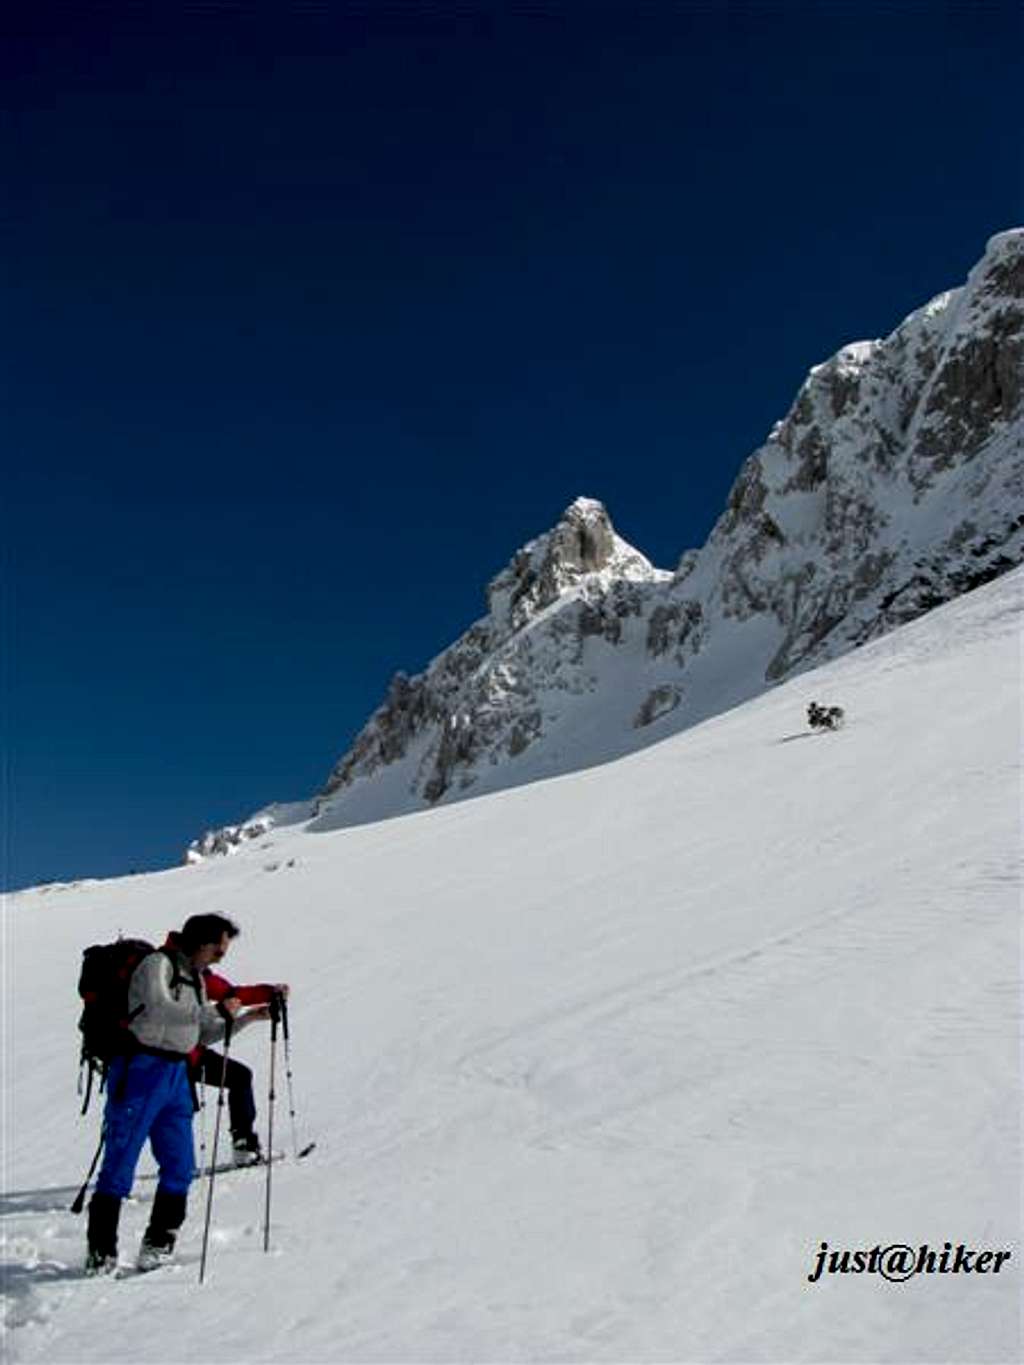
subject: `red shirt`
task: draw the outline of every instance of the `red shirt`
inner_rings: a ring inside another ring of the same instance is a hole
[[[204,983],[209,1001],[216,1002],[231,996],[236,997],[242,1005],[253,1005],[270,1004],[275,990],[273,985],[264,983],[248,986],[235,986],[208,967],[203,973]]]

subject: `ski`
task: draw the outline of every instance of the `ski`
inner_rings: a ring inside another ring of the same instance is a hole
[[[237,1171],[256,1171],[263,1170],[269,1162],[262,1155],[258,1161],[245,1164],[237,1164],[231,1159],[212,1165],[208,1165],[197,1171],[195,1178],[197,1180],[207,1178],[212,1174],[217,1175],[231,1173]],[[273,1164],[286,1159],[286,1152],[275,1152],[270,1160]]]
[[[194,1182],[210,1177],[211,1171],[216,1175],[228,1174],[238,1171],[257,1171],[264,1170],[267,1164],[266,1159],[262,1156],[259,1161],[246,1166],[237,1166],[230,1160],[219,1162],[216,1167],[206,1166],[196,1171]],[[130,1204],[135,1204],[148,1199],[152,1196],[148,1190],[138,1192],[133,1192],[125,1201]],[[317,1145],[315,1141],[308,1144],[296,1154],[294,1160],[304,1160],[314,1151]],[[289,1154],[282,1151],[274,1152],[273,1160],[275,1164],[289,1159]],[[139,1181],[147,1181],[159,1179],[155,1174],[148,1174],[138,1177]]]
[[[196,1179],[208,1177],[212,1173],[218,1175],[235,1171],[258,1170],[265,1168],[268,1163],[265,1157],[261,1156],[257,1162],[241,1165],[237,1165],[231,1160],[220,1162],[214,1167],[208,1166],[197,1172]],[[296,1153],[294,1160],[302,1160],[308,1157],[316,1148],[317,1144],[313,1140]],[[282,1151],[273,1153],[272,1162],[275,1163],[289,1159],[289,1154]]]

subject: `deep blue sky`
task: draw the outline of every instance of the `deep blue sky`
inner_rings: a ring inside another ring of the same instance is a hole
[[[1022,15],[1018,4],[787,5],[384,3],[318,6],[30,5],[3,35],[7,236],[3,307],[6,432],[3,671],[6,764],[5,885],[169,866],[201,830],[317,789],[400,667],[415,672],[481,613],[485,581],[580,493],[604,499],[620,532],[665,568],[707,535],[740,464],[787,408],[807,369],[848,341],[883,334],[934,293],[961,282],[992,232],[1022,222]]]

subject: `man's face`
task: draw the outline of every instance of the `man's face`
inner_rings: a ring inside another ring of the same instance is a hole
[[[202,945],[192,956],[193,965],[198,969],[202,970],[222,960],[226,953],[230,944],[230,938],[226,932],[219,941]]]

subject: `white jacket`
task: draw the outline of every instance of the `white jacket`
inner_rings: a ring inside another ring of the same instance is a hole
[[[129,988],[130,1030],[141,1045],[185,1056],[199,1044],[207,1044],[221,1039],[225,1033],[225,1021],[216,1006],[209,1003],[200,973],[194,971],[188,959],[182,954],[156,950],[145,956],[131,977]]]

